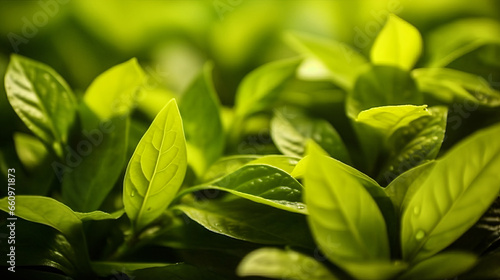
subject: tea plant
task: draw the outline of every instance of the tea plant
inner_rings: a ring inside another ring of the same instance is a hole
[[[494,279],[500,277],[496,262],[500,262],[498,221],[500,182],[500,129],[499,120],[500,93],[479,76],[449,68],[414,68],[423,49],[419,30],[392,14],[372,45],[369,60],[346,44],[299,33],[287,33],[287,41],[301,56],[265,64],[248,74],[238,87],[234,109],[220,106],[212,80],[212,64],[208,63],[179,99],[172,99],[156,111],[146,75],[135,59],[113,67],[96,78],[83,95],[75,94],[60,75],[47,65],[13,54],[4,80],[8,100],[27,129],[14,136],[11,157],[2,159],[2,166],[15,169],[18,185],[15,195],[15,207],[9,203],[9,194],[0,200],[0,207],[7,216],[18,216],[16,269],[25,277],[43,275],[44,279],[65,279],[65,275],[75,279],[116,278],[123,274],[140,279],[220,279],[256,276],[279,279],[450,279]],[[473,133],[449,133],[449,123],[465,125],[463,119],[447,119],[458,105],[469,112],[459,116],[481,121]],[[456,48],[447,62],[464,54],[467,50]],[[146,118],[153,110],[155,117],[151,122]],[[328,91],[319,91],[326,83]]]

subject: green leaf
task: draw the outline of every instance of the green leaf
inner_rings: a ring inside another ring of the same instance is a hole
[[[304,214],[307,212],[306,207],[302,202],[302,186],[291,175],[280,169],[267,165],[246,165],[234,172],[222,178],[206,184],[189,188],[179,194],[179,198],[188,193],[212,189],[228,192],[236,196],[284,210]]]
[[[473,225],[489,207],[497,196],[500,190],[500,175],[498,171],[500,167],[500,142],[491,140],[497,138],[500,134],[500,125],[496,125],[487,129],[480,131],[454,147],[448,154],[439,160],[419,188],[404,207],[402,219],[401,240],[404,259],[415,262],[432,256],[452,243]]]
[[[181,263],[161,267],[147,268],[133,271],[130,275],[135,279],[146,280],[156,280],[160,279],[179,280],[220,280],[224,279],[210,271],[205,269]]]
[[[91,131],[81,140],[77,146],[85,144],[90,147],[89,154],[83,157],[80,164],[64,174],[62,185],[62,195],[68,206],[77,211],[87,212],[97,210],[101,205],[114,186],[119,177],[122,173],[126,160],[128,136],[129,132],[129,121],[128,117],[115,117],[110,120],[110,129],[104,131],[96,129]]]
[[[368,60],[348,45],[340,42],[325,39],[304,34],[293,33],[291,34],[287,34],[287,39],[290,45],[300,53],[303,53],[319,61],[329,70],[331,78],[336,85],[346,90],[351,90],[358,76],[368,65]]]
[[[409,70],[413,68],[419,57],[422,51],[422,39],[418,30],[413,26],[395,15],[390,14],[384,26],[376,38],[370,52],[370,58],[372,62],[377,65],[390,65],[398,67],[405,70]]]
[[[412,71],[412,75],[415,79],[421,91],[431,95],[431,96],[449,104],[456,102],[464,103],[466,109],[471,110],[477,109],[478,105],[485,107],[496,107],[500,106],[500,92],[492,88],[486,80],[482,77],[453,69],[443,68],[421,68]]]
[[[253,71],[244,78],[239,87],[236,96],[235,106],[236,114],[239,118],[243,118],[249,115],[267,108],[276,101],[281,91],[285,81],[292,77],[301,60],[296,58],[267,63]]]
[[[91,265],[94,272],[101,276],[108,276],[113,272],[121,272],[133,275],[133,272],[140,269],[143,269],[159,267],[164,267],[170,265],[165,263],[153,263],[149,262],[147,263],[125,262],[111,262],[99,261],[95,261],[91,263]]]
[[[310,117],[297,110],[286,108],[286,109],[276,111],[271,122],[271,135],[275,144],[282,153],[286,155],[300,157],[304,156],[306,142],[310,139],[314,140],[318,144],[333,157],[341,161],[349,163],[350,159],[346,148],[340,136],[330,123],[324,120]]]
[[[289,174],[291,174],[295,167],[298,163],[300,159],[292,156],[276,155],[266,155],[259,158],[253,160],[246,164],[257,165],[261,164],[268,165],[278,168],[284,171]]]
[[[231,156],[227,156],[221,158],[212,165],[205,173],[200,182],[207,182],[212,181],[218,178],[220,178],[231,173],[235,171],[244,165],[257,159],[261,156],[258,155],[235,155]]]
[[[196,174],[200,175],[213,163],[222,155],[225,145],[224,143],[225,139],[219,111],[220,105],[213,85],[211,72],[213,68],[212,64],[207,64],[203,69],[202,74],[195,80],[184,94],[181,101],[179,109],[182,115],[187,145],[189,163],[193,168]]]
[[[173,199],[181,185],[183,181],[187,165],[186,147],[181,118],[176,102],[173,98],[159,113],[140,141],[128,165],[125,176],[124,183],[123,199],[125,211],[131,220],[136,231],[146,226],[160,216]]]
[[[423,104],[423,96],[417,89],[414,81],[409,73],[398,68],[390,66],[373,66],[367,71],[362,73],[357,80],[353,90],[349,94],[346,101],[346,108],[348,116],[353,119],[362,111],[375,107],[393,105],[419,105]]]
[[[113,67],[101,74],[94,80],[85,93],[83,101],[90,111],[91,111],[97,116],[99,120],[107,120],[114,116],[125,115],[129,113],[136,105],[137,98],[139,87],[143,84],[145,75],[138,63],[137,59],[133,58],[128,61]]]
[[[49,156],[47,150],[43,144],[36,138],[28,134],[20,133],[16,133],[13,135],[15,146],[15,148],[20,161],[27,170],[28,171],[34,171],[38,168],[40,168],[40,165],[44,164]]]
[[[237,275],[241,277],[248,276],[258,276],[277,279],[315,280],[332,280],[339,279],[332,274],[325,266],[315,259],[306,255],[297,252],[292,250],[285,250],[274,248],[261,248],[250,253],[242,260],[237,269]]]
[[[448,111],[445,107],[432,107],[428,109],[429,116],[424,115],[412,121],[405,126],[399,128],[392,133],[386,142],[386,149],[390,151],[388,158],[384,166],[379,173],[379,181],[384,181],[388,183],[393,179],[403,172],[421,164],[426,161],[435,159],[439,151],[444,138]]]
[[[85,237],[83,233],[82,222],[78,216],[67,206],[49,197],[37,196],[31,196],[17,195],[15,198],[15,208],[14,212],[17,217],[33,222],[49,226],[60,232],[69,243],[73,246],[75,253],[78,257],[78,260],[83,267],[88,262],[89,258],[86,245]],[[8,213],[12,210],[9,209],[8,197],[0,198],[0,209]]]
[[[310,144],[310,157],[304,177],[305,191],[305,201],[308,206],[309,215],[308,219],[314,238],[324,254],[333,262],[342,267],[345,262],[389,261],[390,253],[386,224],[381,211],[373,199],[356,177],[346,172],[332,159],[322,155]]]
[[[76,108],[76,101],[71,90],[63,78],[47,65],[35,61],[18,55],[12,55],[5,77],[5,86],[8,99],[15,111],[30,130],[37,136],[61,158],[63,155],[63,147],[68,141],[68,137],[69,131],[74,121]]]
[[[429,116],[431,115],[426,105],[421,106],[407,105],[400,105],[398,106],[385,106],[373,108],[360,112],[355,120],[357,122],[366,124],[376,129],[386,138],[393,134],[397,130],[408,125],[415,120],[425,116]]]
[[[430,61],[427,63],[432,67],[445,67],[457,59],[483,46],[490,44],[500,46],[500,25],[497,20],[486,18],[467,18],[452,22],[452,23],[442,26],[431,32],[427,42],[428,46]]]
[[[225,200],[204,200],[185,203],[178,205],[174,208],[182,211],[190,218],[211,231],[234,238],[247,241],[264,244],[284,244],[309,248],[314,248],[314,243],[310,235],[306,220],[305,215],[282,210],[266,205],[237,197],[233,197]]]
[[[76,216],[83,222],[88,221],[93,221],[104,220],[117,219],[121,217],[124,213],[124,210],[120,210],[112,213],[108,213],[100,211],[87,212],[85,213],[79,212],[75,212]]]
[[[460,275],[469,270],[477,263],[477,257],[473,254],[465,252],[445,252],[424,260],[411,268],[401,276],[396,279],[401,280],[409,280],[432,279],[450,279],[459,275]]]
[[[500,263],[500,252],[496,252],[492,253],[485,256],[479,259],[476,266],[464,275],[459,278],[462,279],[467,280],[486,279],[500,279],[500,266],[497,265]]]

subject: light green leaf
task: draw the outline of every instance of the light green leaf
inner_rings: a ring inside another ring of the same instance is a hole
[[[477,263],[477,257],[473,254],[465,252],[445,252],[426,259],[410,268],[410,269],[401,276],[396,279],[401,280],[410,280],[433,279],[451,279],[468,271]]]
[[[286,38],[290,45],[300,53],[303,53],[319,61],[329,70],[331,78],[335,84],[346,90],[351,90],[358,76],[368,65],[368,61],[364,57],[348,45],[340,42],[316,37],[309,35],[297,33],[290,33]]]
[[[344,263],[355,262],[389,261],[390,253],[386,224],[380,209],[363,185],[356,177],[339,167],[335,160],[322,155],[313,145],[309,145],[308,153],[310,156],[304,176],[305,192],[305,200],[309,212],[308,221],[317,244],[325,255],[333,262],[342,267]]]
[[[341,161],[349,163],[350,159],[346,148],[340,136],[330,123],[324,120],[310,117],[300,111],[289,108],[285,108],[282,110],[276,110],[271,123],[271,135],[275,144],[282,153],[286,155],[300,157],[304,156],[306,142],[310,139],[314,140],[318,144],[333,157]]]
[[[68,206],[77,211],[87,212],[97,210],[113,187],[121,174],[125,164],[126,159],[129,128],[129,122],[128,117],[115,117],[110,120],[110,129],[105,131],[94,129],[87,133],[80,141],[76,148],[78,149],[80,144],[85,144],[90,147],[89,154],[84,155],[80,164],[64,174],[62,185],[62,195]]]
[[[139,87],[143,84],[145,75],[138,63],[137,59],[133,58],[128,61],[111,68],[100,75],[94,80],[87,90],[84,96],[84,104],[97,116],[99,120],[107,120],[114,116],[125,115],[129,113],[136,105],[137,98]]]
[[[184,129],[187,143],[188,157],[189,164],[191,165],[197,175],[201,175],[204,171],[222,155],[225,145],[224,143],[225,139],[222,124],[220,119],[219,102],[213,85],[211,72],[214,67],[210,64],[206,64],[200,76],[195,80],[184,94],[181,101],[179,109],[183,118]]]
[[[454,102],[463,102],[467,109],[474,110],[480,105],[486,107],[496,107],[500,106],[500,92],[492,88],[485,79],[479,76],[457,70],[445,68],[421,68],[412,71],[412,75],[415,79],[421,91],[428,94],[441,101],[450,104]]]
[[[355,120],[357,122],[366,124],[378,130],[383,136],[388,137],[393,134],[397,130],[408,125],[413,121],[422,117],[431,115],[426,105],[421,106],[407,105],[400,105],[398,106],[389,106],[377,107],[360,112]]]
[[[299,213],[305,214],[307,210],[305,206],[302,202],[302,186],[291,175],[280,169],[267,165],[251,165],[246,165],[232,173],[220,179],[206,184],[189,188],[182,192],[179,197],[192,192],[213,189],[228,192],[236,196],[284,210]]]
[[[46,148],[38,139],[28,134],[20,133],[16,133],[13,135],[16,151],[19,159],[25,168],[29,171],[33,171],[40,167],[40,165],[44,163],[49,155]]]
[[[87,212],[85,213],[79,212],[75,212],[76,216],[83,222],[88,221],[102,220],[117,219],[121,217],[124,213],[124,210],[119,210],[117,211],[112,213],[108,213],[100,211]]]
[[[140,141],[128,165],[125,176],[124,183],[123,199],[125,211],[133,223],[134,229],[138,231],[160,216],[173,199],[183,181],[187,165],[186,147],[181,118],[176,102],[173,98],[159,113]]]
[[[392,279],[399,274],[407,269],[408,264],[400,261],[390,261],[374,261],[352,262],[345,262],[342,264],[345,270],[349,272],[355,279],[378,280]]]
[[[377,65],[390,65],[398,67],[405,70],[409,70],[413,68],[419,57],[422,51],[422,38],[418,30],[414,26],[395,15],[390,14],[387,21],[375,40],[370,52],[370,58],[373,63]]]
[[[239,118],[243,118],[248,115],[262,110],[267,108],[275,102],[280,93],[285,81],[292,77],[301,60],[296,58],[267,63],[253,71],[244,78],[239,87],[236,96],[235,106],[236,114]]]
[[[278,168],[284,171],[289,174],[291,174],[295,167],[298,163],[300,159],[295,157],[290,156],[278,155],[266,155],[259,158],[253,160],[248,163],[249,164],[253,165],[257,165],[261,164],[268,165]]]
[[[246,241],[263,244],[269,244],[299,246],[307,248],[314,248],[314,243],[310,235],[306,220],[306,215],[294,213],[245,199],[239,198],[228,193],[229,199],[226,196],[224,200],[208,200],[194,201],[190,203],[185,203],[175,206],[174,209],[180,210],[190,218],[209,230],[224,235],[234,238]]]
[[[477,133],[457,145],[446,155],[438,161],[425,180],[404,207],[402,219],[401,240],[404,259],[414,262],[418,262],[435,254],[452,243],[476,222],[492,203],[500,191],[500,142],[491,140],[499,138],[500,132],[500,125],[496,125]]]
[[[432,32],[427,40],[430,59],[428,64],[432,67],[444,67],[461,57],[481,47],[489,44],[500,45],[500,25],[497,20],[485,18],[468,18],[458,20],[447,25],[441,26]]]
[[[386,150],[390,151],[388,157],[384,166],[379,173],[379,182],[383,182],[388,183],[405,171],[421,164],[426,161],[435,159],[439,151],[444,138],[448,111],[446,107],[432,107],[428,109],[430,116],[422,116],[412,121],[405,126],[399,128],[390,135],[386,142]]]
[[[355,119],[360,112],[374,107],[396,105],[423,105],[423,95],[417,89],[414,81],[409,73],[398,68],[390,66],[374,66],[367,71],[362,73],[357,80],[353,90],[349,94],[346,101],[346,107],[347,113],[350,118]]]
[[[49,147],[54,151],[57,156],[62,157],[64,152],[63,149],[68,140],[68,133],[74,121],[76,108],[76,101],[71,90],[63,78],[47,65],[35,61],[18,55],[12,55],[5,77],[5,86],[8,99],[15,111],[30,130],[44,142]]]
[[[274,248],[261,248],[250,253],[241,261],[237,269],[237,275],[241,277],[248,276],[258,276],[277,279],[315,280],[332,280],[339,279],[330,272],[325,266],[315,259],[311,257],[292,250],[285,250]]]

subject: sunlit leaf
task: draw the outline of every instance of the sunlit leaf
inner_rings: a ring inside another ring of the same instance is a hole
[[[418,30],[413,26],[395,15],[390,14],[384,26],[378,35],[371,49],[370,56],[372,62],[377,65],[392,65],[407,70],[411,70],[422,52],[422,39]]]
[[[404,259],[416,262],[432,256],[449,245],[458,238],[477,221],[497,197],[500,190],[500,175],[498,171],[500,164],[500,142],[494,141],[500,134],[500,126],[496,125],[479,132],[457,145],[443,158],[437,161],[434,167],[403,209],[401,236],[401,242]]]
[[[316,280],[332,280],[339,279],[330,272],[323,264],[311,257],[292,250],[285,250],[274,248],[261,248],[250,253],[242,260],[237,269],[238,276],[258,276],[276,279]]]
[[[37,136],[60,157],[64,154],[63,147],[67,143],[69,131],[73,124],[76,110],[76,101],[70,88],[61,76],[48,66],[39,62],[17,55],[12,55],[5,78],[5,86],[8,99],[13,108],[29,129]]]
[[[135,229],[140,230],[161,215],[161,214],[173,199],[183,181],[187,165],[186,149],[181,117],[175,100],[171,100],[160,112],[140,141],[128,165],[125,176],[124,183],[123,200],[126,213],[132,221]]]

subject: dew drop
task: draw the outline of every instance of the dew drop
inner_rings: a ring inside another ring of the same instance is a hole
[[[421,208],[417,206],[413,208],[413,211],[414,215],[419,215],[421,211],[420,209]]]
[[[131,197],[134,197],[135,195],[135,191],[132,191],[130,194]]]
[[[425,236],[425,232],[423,230],[419,230],[416,234],[415,236],[416,240],[422,240]]]
[[[306,208],[302,205],[297,205],[297,207],[296,205],[297,209],[304,209]]]

